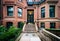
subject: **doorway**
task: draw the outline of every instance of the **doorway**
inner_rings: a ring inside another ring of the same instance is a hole
[[[34,23],[34,10],[27,10],[27,23]]]

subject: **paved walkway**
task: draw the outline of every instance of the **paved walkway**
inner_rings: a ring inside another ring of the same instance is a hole
[[[32,23],[28,24],[25,26],[24,32],[23,31],[19,38],[18,41],[52,41],[49,37],[46,36],[42,33],[42,30],[40,30],[39,32],[36,33],[35,31],[36,31],[36,29],[34,24],[31,24]],[[32,32],[31,32],[32,31]],[[24,33],[25,32],[25,33]],[[34,33],[35,32],[35,33]]]
[[[20,40],[18,41],[41,41],[41,40],[36,33],[23,33],[23,34]]]

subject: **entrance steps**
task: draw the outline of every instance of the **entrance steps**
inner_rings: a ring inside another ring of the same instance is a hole
[[[29,23],[24,26],[26,27],[23,27],[24,29],[23,33],[24,32],[29,32],[27,33],[33,32],[37,32],[36,29],[35,24]]]

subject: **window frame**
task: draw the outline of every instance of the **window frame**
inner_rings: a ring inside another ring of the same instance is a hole
[[[41,23],[41,28],[45,28],[45,22],[41,22],[40,25]]]
[[[13,6],[11,6],[7,6],[7,16],[14,16],[13,15],[14,11],[14,10]],[[11,10],[11,7],[13,8],[13,11],[9,11],[9,7]],[[10,14],[11,14],[12,15],[10,15]]]
[[[18,22],[18,26],[16,27],[20,28],[21,27],[20,22]]]
[[[22,0],[17,0],[20,2],[22,2]]]
[[[54,18],[55,16],[55,5],[50,5],[49,8],[49,16],[50,18]],[[52,8],[54,9],[51,9]]]
[[[50,22],[50,28],[56,28],[56,23],[55,22]],[[52,24],[54,24],[52,25]],[[54,25],[54,26],[53,25]]]
[[[23,28],[24,23],[23,25],[22,23],[24,22],[20,21],[17,23],[17,27],[19,28]]]
[[[19,14],[18,17],[22,17],[23,14],[23,9],[18,7],[18,14]],[[19,12],[19,9],[21,9],[22,10],[22,12],[21,11]],[[21,15],[21,16],[19,16],[19,15]],[[20,14],[19,13],[20,13]]]
[[[6,26],[9,30],[10,26],[13,26],[13,22],[6,22]],[[10,23],[10,24],[9,25],[9,23]]]
[[[33,2],[33,0],[27,0],[27,2]]]
[[[41,18],[45,18],[45,7],[42,7],[41,10]],[[44,10],[43,11],[43,9],[44,9]]]

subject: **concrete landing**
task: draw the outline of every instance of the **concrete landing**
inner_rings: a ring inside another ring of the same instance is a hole
[[[41,41],[41,40],[36,33],[23,33],[23,34],[20,40],[18,41]]]

